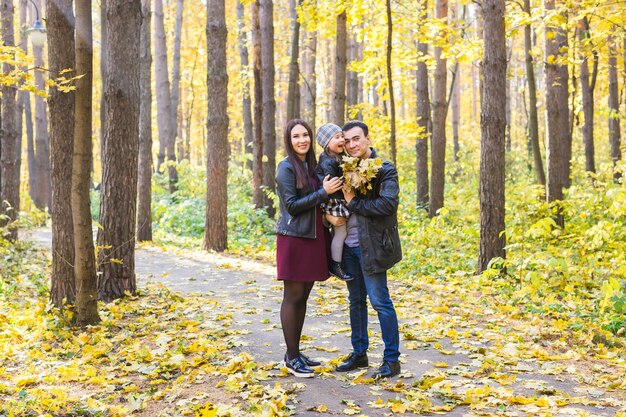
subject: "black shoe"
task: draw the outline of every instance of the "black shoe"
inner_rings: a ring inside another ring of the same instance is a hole
[[[354,370],[358,368],[364,368],[368,367],[368,358],[366,352],[359,355],[355,355],[353,351],[341,364],[336,367],[336,371],[341,372],[346,372]]]
[[[342,280],[346,281],[350,281],[355,278],[353,277],[343,269],[342,264],[338,262],[331,260],[329,266],[329,270],[330,274]]]
[[[300,356],[304,363],[309,367],[316,367],[321,365],[321,362],[310,359],[309,357],[302,353],[300,353]]]
[[[285,353],[284,362],[285,360],[285,365],[288,370],[292,374],[297,377],[314,377],[314,371],[308,367],[300,356],[290,360]]]
[[[400,374],[401,370],[401,366],[399,361],[386,361],[385,359],[377,371],[371,377],[375,379],[385,378],[389,378]]]

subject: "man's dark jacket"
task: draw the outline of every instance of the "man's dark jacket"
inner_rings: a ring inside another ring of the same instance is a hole
[[[399,189],[398,174],[396,169],[390,161],[384,161],[382,166],[372,181],[372,188],[364,195],[358,192],[348,205],[348,210],[357,218],[359,246],[361,253],[361,264],[363,271],[370,274],[383,272],[389,269],[403,258],[398,230],[397,213],[399,201]],[[376,151],[372,148],[371,158],[377,158]]]

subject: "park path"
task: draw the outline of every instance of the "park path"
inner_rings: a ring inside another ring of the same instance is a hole
[[[259,364],[276,363],[274,375],[279,375],[285,348],[279,318],[282,286],[275,278],[275,266],[253,260],[200,251],[165,249],[161,247],[141,244],[136,250],[136,270],[139,288],[151,283],[161,283],[171,290],[185,294],[198,293],[216,301],[225,314],[232,315],[232,325],[241,329],[241,350],[250,353]],[[357,414],[371,417],[396,415],[389,410],[372,407],[370,402],[404,397],[392,389],[393,384],[352,384],[355,374],[329,373],[311,379],[277,376],[267,382],[273,385],[277,380],[284,388],[293,383],[304,384],[296,392],[296,416],[347,415],[348,408],[361,409]],[[350,352],[349,327],[345,284],[335,279],[316,285],[309,301],[302,350],[312,357],[327,363]],[[422,343],[416,348],[414,338],[407,335],[418,331],[418,310],[404,306],[398,309],[401,329],[402,373],[400,378],[392,380],[394,384],[400,380],[408,388],[444,361],[449,368],[459,367],[462,371],[455,377],[459,384],[473,388],[484,386],[484,382],[468,380],[461,375],[479,370],[481,365],[468,349],[458,349],[449,341]],[[506,387],[512,390],[512,396],[538,394],[532,387],[538,384],[561,393],[577,396],[591,392],[588,396],[591,405],[569,405],[558,407],[556,415],[614,416],[626,403],[624,392],[607,393],[586,385],[573,374],[552,375],[541,371],[542,365],[530,359],[520,361],[510,370],[516,374],[516,382]],[[373,372],[381,361],[383,347],[381,343],[377,318],[370,314],[371,345],[369,354],[370,364],[368,374]],[[51,239],[49,229],[38,229],[29,233],[29,238],[38,244],[49,248]],[[459,406],[442,414],[447,416],[490,415],[485,409],[474,414],[467,406]],[[406,291],[402,283],[389,279],[392,297]],[[509,405],[506,415],[536,415]],[[622,405],[606,407],[607,402],[597,400],[604,393]],[[489,347],[489,341],[475,340],[475,347]],[[312,409],[321,405],[327,408],[323,415]],[[498,382],[490,380],[491,385],[499,387]]]

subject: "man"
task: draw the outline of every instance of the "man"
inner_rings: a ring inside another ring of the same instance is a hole
[[[336,369],[339,373],[369,366],[367,351],[369,346],[368,327],[367,297],[377,313],[380,322],[382,337],[385,346],[382,364],[372,377],[377,378],[387,378],[399,375],[401,368],[399,361],[399,335],[397,315],[387,287],[387,270],[401,260],[402,255],[398,231],[397,212],[399,201],[399,186],[397,169],[388,161],[384,161],[382,166],[372,181],[372,188],[365,195],[344,191],[344,195],[351,213],[347,223],[347,234],[343,258],[346,271],[355,278],[348,282],[352,352]],[[371,142],[367,125],[360,121],[350,121],[342,128],[345,141],[345,147],[350,156],[364,159],[377,157],[376,151],[369,146]]]

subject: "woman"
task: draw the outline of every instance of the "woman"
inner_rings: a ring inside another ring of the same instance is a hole
[[[287,370],[297,377],[313,377],[313,370],[309,367],[321,365],[302,354],[299,349],[300,339],[304,322],[308,297],[315,282],[328,279],[328,233],[322,223],[320,203],[328,201],[329,195],[341,189],[342,184],[340,178],[325,176],[321,188],[314,173],[317,164],[312,143],[312,130],[304,120],[295,119],[288,122],[284,135],[284,145],[287,157],[278,164],[276,175],[277,191],[280,202],[280,213],[275,229],[277,236],[276,248],[278,280],[282,280],[284,284],[284,291],[280,314],[282,327],[287,349],[284,359]]]

